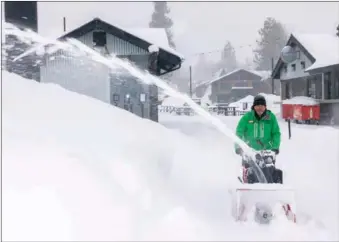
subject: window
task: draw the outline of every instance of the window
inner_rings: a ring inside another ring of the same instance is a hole
[[[301,57],[300,51],[295,52],[297,53],[297,59],[300,59]]]
[[[291,83],[287,82],[285,84],[285,98],[287,99],[291,98],[290,91],[291,91],[290,84]]]
[[[332,91],[333,87],[331,77],[331,72],[326,72],[328,73],[325,73],[324,77],[325,85],[327,85],[327,97],[328,99],[332,99]]]
[[[311,77],[307,79],[308,89],[308,93],[307,93],[308,95],[307,96],[312,98],[316,98],[316,88],[315,79]]]
[[[247,110],[248,106],[248,103],[246,102],[241,103],[243,104],[243,110]]]
[[[231,83],[225,81],[221,81],[223,82],[220,82],[220,87],[219,85],[220,89],[221,90],[225,90],[223,91],[227,90],[230,90],[232,87]]]
[[[227,103],[229,100],[229,95],[225,94],[218,94],[217,97],[217,103]]]
[[[305,69],[305,62],[303,61],[301,61],[301,69]]]
[[[283,68],[285,73],[287,73],[287,65],[283,65],[285,66]]]
[[[292,71],[296,71],[296,64],[292,64],[291,67],[292,67]]]
[[[106,46],[107,43],[106,32],[100,31],[94,31],[93,34],[93,41],[94,45],[98,47],[102,47]]]
[[[119,102],[119,94],[113,94],[112,98],[114,102]]]

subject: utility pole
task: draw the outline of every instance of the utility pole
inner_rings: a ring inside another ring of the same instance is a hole
[[[272,88],[272,94],[274,94],[274,78],[272,77],[274,66],[274,59],[272,56],[271,61],[271,77],[272,81],[271,79],[272,84],[271,82]]]
[[[63,17],[63,32],[66,32],[66,17]]]
[[[189,82],[190,94],[191,99],[192,97],[192,67],[190,64],[189,69]]]

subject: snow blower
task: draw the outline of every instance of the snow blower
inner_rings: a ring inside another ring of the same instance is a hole
[[[258,224],[270,224],[273,219],[278,216],[279,212],[285,214],[286,218],[296,224],[296,207],[294,190],[286,187],[283,184],[283,172],[275,167],[275,153],[269,150],[264,150],[258,152],[254,158],[243,155],[242,177],[238,177],[240,184],[236,189],[232,191],[232,214],[235,218],[236,221],[248,221],[250,215]]]

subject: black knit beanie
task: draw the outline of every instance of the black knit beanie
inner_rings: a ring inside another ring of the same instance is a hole
[[[254,99],[252,107],[253,110],[254,106],[258,105],[262,105],[266,106],[266,101],[265,97],[261,95],[257,95]]]

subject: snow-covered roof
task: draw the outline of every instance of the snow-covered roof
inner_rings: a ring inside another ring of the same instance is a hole
[[[230,89],[253,89],[253,87],[244,87],[238,86],[234,86]]]
[[[243,103],[247,103],[247,109],[245,109],[249,111],[251,108],[252,102],[253,104],[254,97],[251,95],[249,95],[235,102],[230,103],[229,106],[230,107],[234,107],[238,110],[242,110],[243,108]]]
[[[184,59],[183,55],[179,53],[169,46],[169,42],[167,34],[165,29],[163,28],[124,28],[123,30],[150,43],[155,45],[175,55],[176,55],[182,59]],[[119,28],[121,28],[121,27],[117,27]]]
[[[284,104],[296,104],[308,106],[317,105],[320,103],[318,101],[310,97],[302,96],[297,96],[290,99],[284,100],[281,102]]]
[[[101,18],[95,18],[87,22],[86,23],[86,24],[94,20],[98,20],[104,22],[132,35],[145,41],[152,45],[156,45],[160,48],[174,55],[179,57],[180,59],[184,60],[184,56],[169,46],[169,44],[167,36],[165,29],[161,28],[125,28],[115,23],[110,23],[112,22],[104,20]],[[64,36],[79,28],[79,26],[77,27],[72,29],[62,34],[62,36]]]
[[[223,72],[225,72],[225,70],[226,69],[222,68],[216,72],[213,76],[213,78],[217,78],[220,77]]]
[[[339,64],[339,39],[337,36],[328,34],[312,34],[296,33],[291,34],[303,45],[306,49],[316,60],[311,66],[306,69],[306,71],[333,65]]]
[[[267,108],[274,111],[274,113],[277,113],[280,109],[280,96],[272,94],[260,93],[258,94],[261,95],[265,97],[267,104]],[[246,110],[250,110],[254,100],[254,96],[250,95],[247,96],[235,102],[229,104],[230,107],[235,107],[238,109],[242,110],[243,108],[243,103],[247,103],[248,105]]]
[[[220,80],[221,79],[231,75],[239,71],[243,70],[251,73],[258,76],[262,77],[261,81],[262,80],[269,78],[271,74],[271,71],[263,71],[249,70],[241,68],[238,68],[234,70],[225,74],[225,75],[220,76],[208,82],[210,83],[207,84],[211,84],[215,82]]]
[[[263,80],[267,79],[271,77],[271,73],[273,73],[269,70],[264,70],[260,71],[254,70],[249,71],[256,74],[257,74],[257,75],[262,77],[262,81]]]

